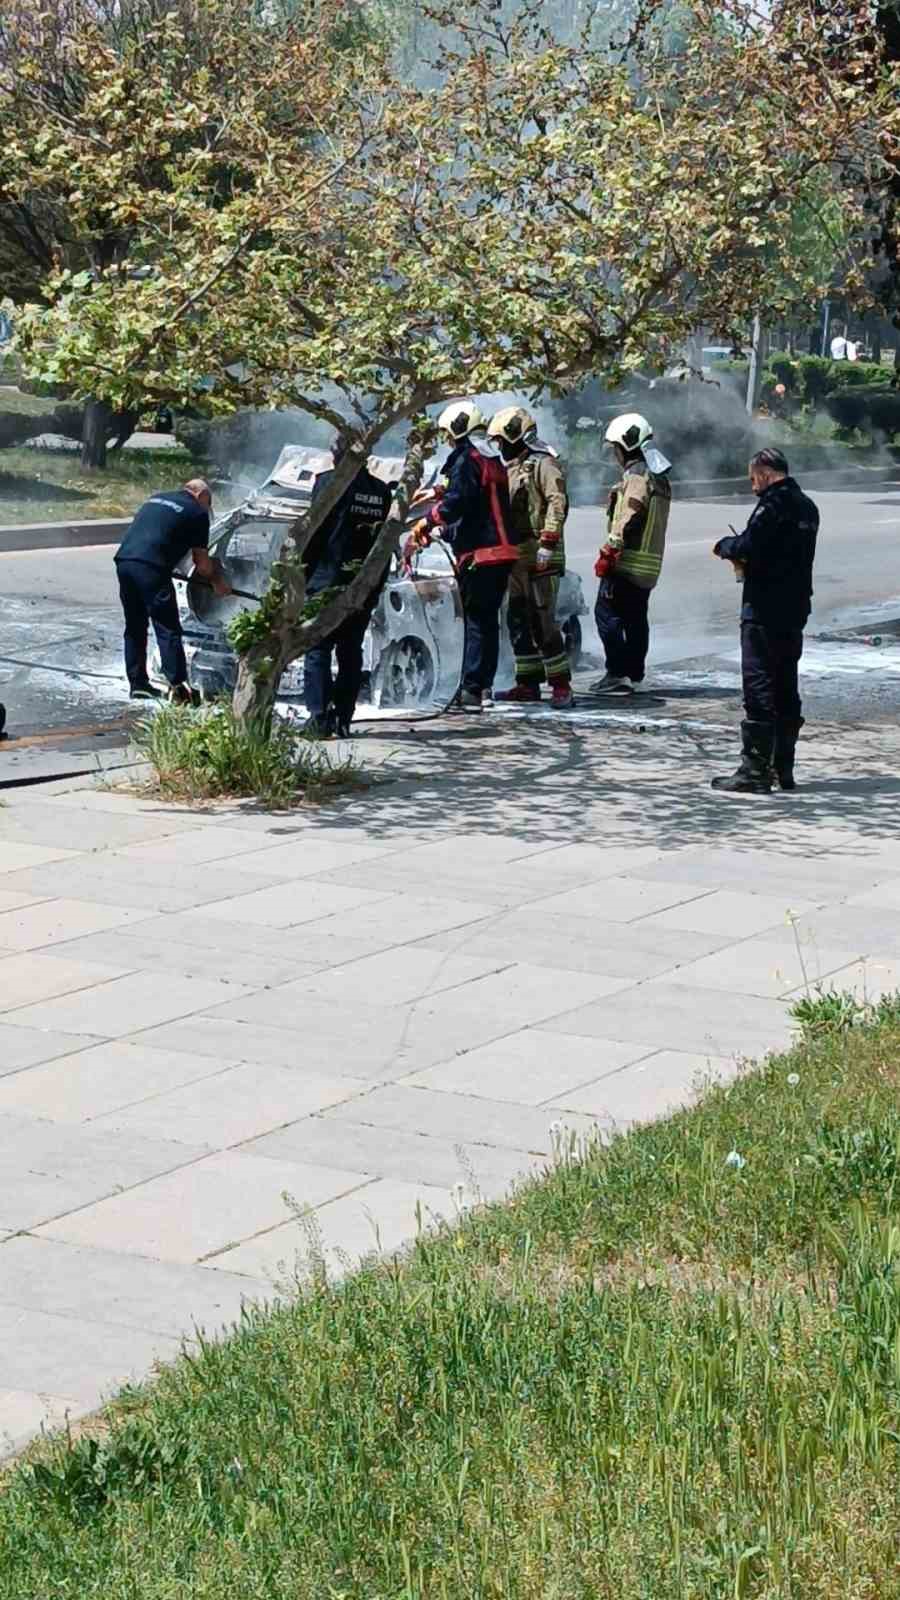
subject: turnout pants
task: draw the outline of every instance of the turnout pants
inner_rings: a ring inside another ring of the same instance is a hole
[[[492,687],[498,664],[500,635],[500,611],[509,580],[510,568],[508,562],[478,565],[470,561],[461,569],[458,580],[465,616],[465,638],[462,683],[463,689],[478,694]]]
[[[744,621],[741,625],[741,644],[743,695],[747,721],[783,724],[799,724],[802,709],[798,686],[798,669],[803,647],[803,629],[776,631],[756,623]]]
[[[332,706],[337,720],[340,724],[349,724],[355,710],[363,673],[363,642],[375,604],[370,605],[346,618],[328,638],[308,651],[304,661],[304,695],[306,707],[310,715],[324,720]],[[333,654],[337,662],[337,674],[333,673]]]
[[[121,561],[116,563],[120,597],[125,618],[124,649],[126,671],[131,689],[146,687],[149,682],[147,664],[148,624],[152,621],[158,645],[163,674],[171,685],[186,683],[188,676],[176,595],[171,577],[160,569],[139,561]]]
[[[515,658],[516,682],[530,685],[569,679],[572,674],[561,630],[557,622],[556,611],[560,577],[555,573],[536,574],[530,558],[516,562],[511,571],[509,581],[508,627]]]
[[[607,671],[611,677],[627,678],[634,682],[643,681],[649,645],[648,607],[651,591],[640,587],[625,577],[615,575],[601,580],[595,607],[595,620],[605,654]]]

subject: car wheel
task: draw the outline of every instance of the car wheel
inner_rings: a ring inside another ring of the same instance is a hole
[[[567,653],[572,670],[577,669],[582,651],[582,631],[580,619],[576,616],[571,616],[566,621],[563,627],[563,636]]]
[[[426,704],[433,698],[436,676],[434,660],[428,647],[422,639],[408,636],[388,645],[378,665],[378,674],[381,690],[380,702],[382,706],[415,706]]]

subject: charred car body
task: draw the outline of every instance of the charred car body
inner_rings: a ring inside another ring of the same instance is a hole
[[[411,574],[394,558],[365,640],[365,662],[369,703],[358,706],[358,719],[395,712],[431,714],[448,706],[458,691],[461,676],[464,636],[463,612],[450,554],[437,542],[418,556]],[[214,525],[209,548],[219,557],[234,588],[261,596],[291,527],[333,469],[331,453],[298,446],[286,446],[266,483]],[[225,633],[230,620],[252,602],[238,596],[217,597],[211,589],[188,578],[180,610],[191,685],[210,697],[233,690],[238,664]],[[580,618],[588,612],[578,575],[566,571],[560,584],[558,614],[573,667],[582,647]],[[292,665],[282,677],[278,699],[303,700],[303,660]],[[402,458],[369,457],[368,470],[388,483],[398,480],[403,467]],[[501,688],[514,683],[514,662],[505,626],[496,685]]]

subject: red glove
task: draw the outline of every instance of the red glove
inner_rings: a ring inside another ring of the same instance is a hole
[[[599,580],[613,575],[621,551],[608,544],[601,549],[594,567],[595,575]]]

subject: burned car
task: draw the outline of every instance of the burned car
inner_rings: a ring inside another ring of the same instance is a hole
[[[464,635],[462,604],[449,551],[438,540],[417,555],[410,572],[395,555],[366,636],[364,649],[365,681],[356,716],[359,721],[391,714],[434,714],[446,708],[458,692],[461,677]],[[331,453],[298,446],[286,446],[265,484],[213,526],[210,548],[224,564],[230,584],[250,595],[261,595],[291,527],[333,468]],[[253,602],[238,595],[220,597],[188,575],[180,610],[191,683],[207,697],[232,691],[238,666],[225,632],[230,620]],[[581,651],[581,618],[587,612],[579,576],[567,571],[560,582],[558,614],[573,667]],[[286,669],[279,688],[279,700],[303,700],[303,659]],[[502,628],[497,688],[513,685],[514,663],[506,626]],[[372,456],[368,470],[390,484],[399,479],[403,459]]]

